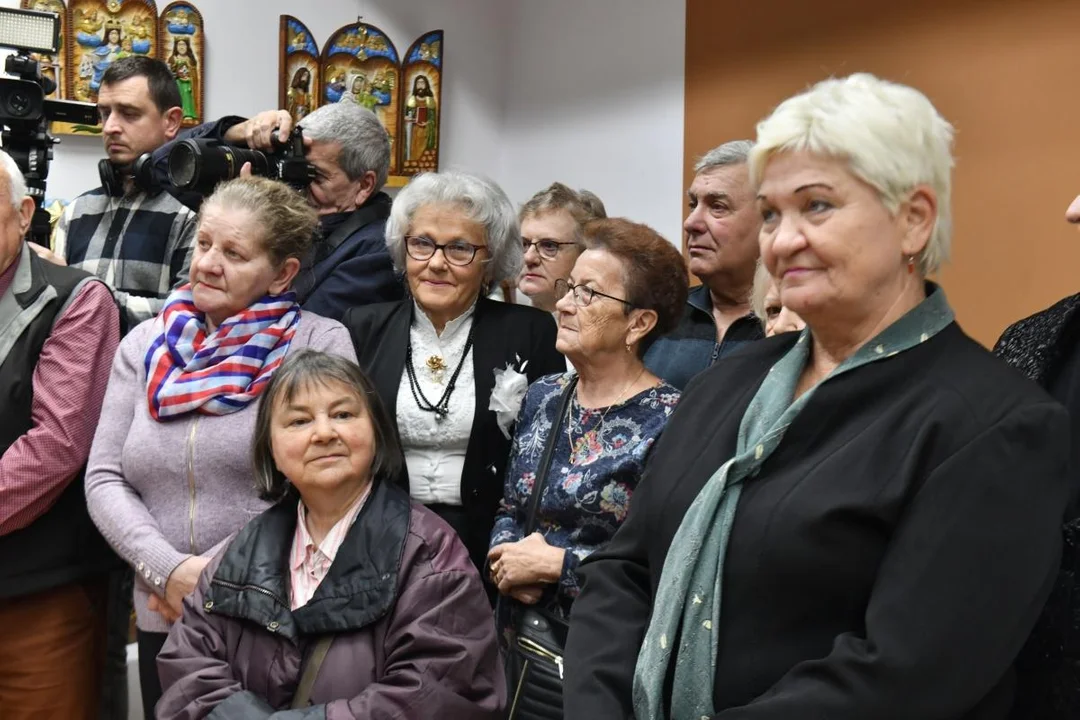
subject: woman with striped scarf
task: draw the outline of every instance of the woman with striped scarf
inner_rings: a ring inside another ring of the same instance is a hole
[[[221,184],[202,206],[188,284],[173,291],[160,315],[139,325],[123,340],[116,356],[86,475],[87,501],[92,518],[118,554],[134,568],[140,679],[146,717],[153,717],[153,707],[161,693],[155,661],[172,621],[179,615],[183,598],[192,591],[201,571],[223,542],[267,506],[257,496],[250,452],[257,400],[285,356],[306,346],[356,360],[349,336],[341,324],[301,310],[290,287],[311,242],[318,219],[303,197],[284,185],[264,178],[246,177]]]

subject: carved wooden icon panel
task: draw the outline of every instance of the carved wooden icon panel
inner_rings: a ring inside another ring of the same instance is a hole
[[[402,127],[404,140],[401,144],[400,157],[401,174],[409,175],[438,169],[439,135],[441,124],[442,55],[443,31],[435,31],[422,36],[410,48],[404,60],[402,91],[403,102]]]
[[[32,53],[31,57],[39,61],[42,75],[52,80],[57,85],[57,89],[45,96],[50,99],[62,99],[66,97],[67,81],[64,70],[66,66],[64,49],[67,36],[67,10],[63,0],[21,0],[20,7],[24,9],[52,12],[58,15],[60,24],[60,49],[57,54],[39,53]]]
[[[204,82],[205,54],[205,35],[202,14],[189,2],[177,1],[165,6],[159,21],[160,57],[168,65],[176,80],[181,99],[182,126],[191,127],[202,123],[204,118],[205,97]]]
[[[311,33],[303,23],[291,16],[283,15],[280,20],[279,43],[279,107],[287,109],[294,121],[298,122],[316,106],[319,95],[319,51]]]
[[[355,23],[343,27],[331,35],[323,49],[320,63],[323,89],[319,105],[340,102],[355,103],[373,111],[387,130],[391,140],[391,160],[389,174],[397,175],[400,167],[397,161],[400,70],[397,50],[384,32],[371,24]]]
[[[372,110],[387,130],[391,140],[390,186],[401,186],[415,173],[438,170],[442,112],[443,30],[429,31],[414,42],[404,56],[400,56],[387,34],[374,25],[360,22],[343,26],[330,36],[321,51],[309,29],[295,17],[282,15],[279,34],[279,103],[298,121],[317,107],[330,103],[351,102]]]

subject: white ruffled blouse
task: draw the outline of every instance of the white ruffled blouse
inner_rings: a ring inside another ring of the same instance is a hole
[[[466,452],[475,413],[475,381],[471,347],[457,378],[454,390],[449,399],[448,415],[441,421],[435,413],[421,410],[414,397],[407,371],[403,372],[398,391],[397,421],[409,475],[411,496],[417,501],[426,504],[441,503],[461,506],[461,481]],[[410,333],[413,370],[421,391],[428,402],[436,406],[444,393],[454,371],[459,365],[472,324],[475,305],[461,316],[446,324],[441,335],[436,334],[434,326],[421,308],[415,305]],[[444,368],[440,377],[429,369],[428,359],[434,356],[441,357]]]

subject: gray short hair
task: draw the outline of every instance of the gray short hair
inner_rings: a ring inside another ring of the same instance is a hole
[[[7,173],[11,204],[17,211],[20,207],[23,200],[28,194],[26,182],[22,172],[13,158],[5,151],[0,151],[0,162]]]
[[[379,191],[386,183],[390,164],[390,138],[386,130],[373,112],[355,103],[340,102],[321,107],[305,117],[299,124],[303,128],[305,136],[317,141],[338,143],[341,148],[337,163],[350,180],[357,180],[370,170],[375,173],[375,192]]]
[[[495,183],[485,178],[460,171],[444,171],[436,173],[425,173],[415,176],[411,182],[399,192],[393,203],[386,229],[386,244],[398,272],[405,271],[406,257],[404,238],[418,209],[431,205],[449,205],[461,209],[469,219],[483,227],[490,258],[484,279],[492,285],[516,279],[523,264],[523,253],[517,216],[513,205],[503,190]]]
[[[935,273],[949,257],[952,231],[951,186],[953,127],[938,111],[926,95],[912,87],[884,80],[867,73],[858,73],[844,78],[830,78],[783,102],[757,126],[757,141],[749,162],[751,181],[759,186],[767,162],[775,153],[803,151],[845,161],[853,175],[874,188],[889,212],[895,214],[917,185],[929,185],[937,195],[937,215],[935,227],[917,262],[921,275]]]
[[[404,460],[395,425],[372,382],[353,361],[308,348],[304,348],[289,353],[286,359],[274,372],[260,399],[253,435],[252,457],[257,491],[262,499],[275,502],[284,497],[290,485],[289,481],[278,469],[274,461],[271,440],[271,422],[275,404],[282,398],[288,403],[299,392],[312,386],[340,385],[352,392],[364,403],[375,434],[375,452],[370,473],[371,480],[396,482],[402,473]]]
[[[708,151],[698,159],[694,166],[695,175],[715,168],[746,164],[750,153],[753,147],[753,142],[748,140],[737,140],[724,143]]]

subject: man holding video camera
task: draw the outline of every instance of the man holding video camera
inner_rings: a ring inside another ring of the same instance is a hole
[[[349,307],[403,298],[403,284],[395,275],[391,259],[385,245],[385,225],[390,212],[391,199],[382,189],[387,179],[390,161],[390,140],[387,132],[373,112],[356,104],[336,103],[315,110],[301,121],[308,162],[314,167],[315,175],[307,191],[309,202],[319,211],[321,236],[316,242],[311,256],[305,260],[293,286],[304,309],[339,321]],[[270,110],[226,129],[223,135],[226,143],[267,151],[275,149],[275,140],[283,143],[292,131],[292,118],[285,110]]]
[[[81,195],[66,207],[53,236],[53,251],[33,246],[40,256],[58,264],[65,264],[88,271],[112,286],[121,309],[125,331],[158,313],[171,289],[187,281],[196,222],[195,213],[171,194],[158,187],[137,187],[132,170],[137,159],[176,137],[182,120],[181,98],[174,77],[165,62],[142,56],[131,56],[113,62],[103,76],[98,101],[107,160],[100,165],[104,185]]]

